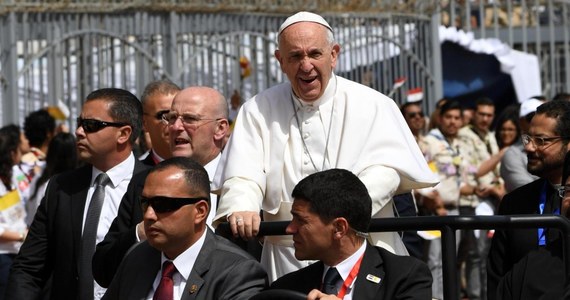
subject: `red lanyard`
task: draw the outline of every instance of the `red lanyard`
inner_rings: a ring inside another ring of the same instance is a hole
[[[347,278],[344,282],[337,296],[338,298],[343,299],[348,289],[351,285],[356,277],[359,271],[362,259],[363,259],[364,254],[363,254],[356,263],[353,267],[349,274]]]

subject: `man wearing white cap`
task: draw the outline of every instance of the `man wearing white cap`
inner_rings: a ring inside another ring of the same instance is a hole
[[[429,169],[411,133],[393,101],[380,93],[367,87],[337,76],[333,72],[341,47],[335,43],[332,28],[321,16],[307,12],[300,12],[290,17],[281,25],[278,35],[278,49],[274,53],[289,81],[261,92],[243,105],[217,171],[214,185],[221,189],[221,201],[215,220],[228,221],[235,236],[250,240],[257,235],[261,218],[259,213],[262,209],[264,221],[291,221],[291,193],[295,185],[306,176],[316,172],[333,168],[349,169],[365,183],[373,201],[372,217],[393,217],[392,194],[435,185],[438,180]],[[261,262],[266,268],[272,281],[285,274],[305,266],[310,262],[298,262],[294,256],[293,241],[290,236],[265,237]],[[407,254],[402,242],[397,233],[374,233],[371,237],[374,243],[399,254]]]
[[[501,160],[500,170],[500,174],[505,183],[505,188],[507,193],[512,191],[517,188],[538,179],[538,177],[531,174],[527,171],[527,165],[528,159],[521,140],[520,139],[506,150],[505,154]],[[522,133],[527,133],[530,122],[536,111],[537,107],[544,103],[544,98],[538,99],[542,97],[533,97],[521,103],[519,111],[519,122]]]

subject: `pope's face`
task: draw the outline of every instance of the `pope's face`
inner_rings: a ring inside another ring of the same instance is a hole
[[[328,84],[333,70],[336,65],[338,52],[341,48],[336,44],[332,44],[327,37],[329,30],[320,24],[309,22],[300,22],[287,27],[281,34],[279,40],[279,49],[275,52],[275,56],[279,62],[282,70],[287,76],[292,85],[293,93],[304,101],[311,102],[317,100],[324,92]]]

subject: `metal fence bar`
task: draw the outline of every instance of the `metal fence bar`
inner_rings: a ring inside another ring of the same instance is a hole
[[[442,256],[444,288],[444,299],[454,300],[459,298],[459,279],[457,275],[456,262],[457,258],[456,249],[456,231],[470,229],[510,229],[533,228],[555,228],[563,231],[564,261],[566,273],[570,273],[570,221],[563,217],[555,215],[515,215],[511,216],[427,216],[372,219],[369,231],[374,232],[406,231],[411,230],[441,230]],[[287,220],[277,222],[261,222],[259,236],[276,235],[286,235],[285,229],[289,223]],[[217,227],[216,232],[223,236],[231,236],[229,223],[222,223]]]

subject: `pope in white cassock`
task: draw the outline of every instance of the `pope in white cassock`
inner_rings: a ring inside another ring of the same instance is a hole
[[[437,185],[437,178],[430,170],[399,110],[393,100],[370,88],[335,75],[333,71],[341,47],[335,43],[332,28],[321,16],[307,12],[299,12],[286,20],[278,31],[278,49],[274,53],[289,81],[263,91],[245,103],[240,110],[232,135],[225,149],[214,180],[214,186],[221,189],[221,197],[215,220],[223,221],[227,219],[234,235],[247,239],[253,238],[258,232],[260,222],[259,211],[263,210],[264,221],[291,221],[291,193],[295,185],[307,175],[331,168],[342,168],[352,171],[365,183],[373,201],[373,218],[393,217],[392,195],[414,189]],[[285,274],[305,266],[309,263],[296,260],[294,256],[293,239],[289,236],[265,237],[261,260],[272,281]],[[397,254],[408,254],[397,233],[371,233],[372,242]]]

